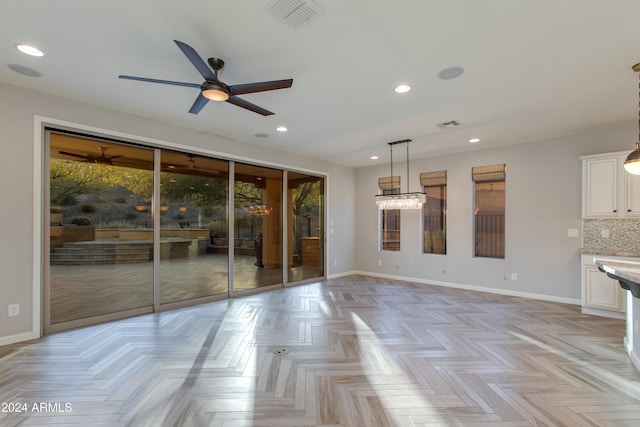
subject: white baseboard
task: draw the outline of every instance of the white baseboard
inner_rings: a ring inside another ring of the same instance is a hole
[[[607,310],[596,309],[588,307],[582,307],[581,312],[584,314],[606,317],[624,320],[626,319],[626,313]]]
[[[0,346],[12,344],[20,342],[27,341],[39,338],[39,337],[34,331],[18,334],[10,336],[0,337]]]
[[[514,291],[510,290],[492,288],[448,282],[402,276],[384,274],[362,271],[356,271],[351,274],[357,274],[389,279],[396,280],[407,281],[417,283],[460,289],[470,290],[495,294],[520,297],[546,301],[555,302],[573,305],[581,305],[581,300],[577,299],[558,297],[548,295]]]
[[[352,275],[361,274],[363,274],[357,271],[349,271],[347,272],[339,273],[327,275],[327,279],[332,279],[349,276]]]

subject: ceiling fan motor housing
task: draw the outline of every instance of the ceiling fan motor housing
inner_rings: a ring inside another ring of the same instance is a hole
[[[217,101],[225,101],[229,98],[230,94],[230,90],[228,86],[222,82],[216,81],[205,81],[201,87],[202,95],[206,98],[210,100]]]

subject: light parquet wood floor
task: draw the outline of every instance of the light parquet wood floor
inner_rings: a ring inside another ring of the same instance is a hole
[[[157,426],[531,426],[640,426],[640,376],[623,349],[624,321],[584,315],[575,306],[359,276],[350,276],[114,322],[48,336],[33,342],[0,347],[0,401],[5,412],[0,412],[0,425]],[[11,404],[21,404],[26,413],[6,412]],[[290,350],[288,354],[275,354],[280,347]]]
[[[73,265],[52,265],[50,272],[51,323],[54,324],[124,311],[153,305],[153,264],[149,262],[138,264]],[[205,254],[194,258],[185,258],[162,260],[160,266],[160,303],[163,304],[228,293],[228,259],[226,255],[212,254]],[[259,268],[254,265],[255,257],[236,255],[234,259],[234,280],[233,287],[235,292],[248,290],[282,283],[282,270],[278,268]],[[301,266],[289,268],[288,275],[289,283],[322,276],[320,269]]]

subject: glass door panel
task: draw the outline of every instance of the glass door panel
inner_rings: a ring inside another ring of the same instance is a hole
[[[153,150],[114,143],[82,136],[49,132],[49,244],[49,263],[47,267],[48,278],[45,282],[47,299],[45,314],[45,330],[54,325],[151,306],[153,302],[153,235],[151,209],[153,186]]]
[[[288,227],[288,281],[291,282],[324,276],[324,225],[323,221],[324,179],[320,177],[306,175],[289,171],[287,178],[288,213],[287,217]]]
[[[235,167],[234,198],[234,234],[228,243],[234,245],[234,290],[239,291],[282,283],[282,260],[283,256],[282,235],[282,205],[283,171],[237,163]]]
[[[160,304],[164,304],[210,296],[218,294],[228,293],[228,241],[227,236],[228,174],[229,166],[228,162],[189,154],[161,151],[160,193]]]

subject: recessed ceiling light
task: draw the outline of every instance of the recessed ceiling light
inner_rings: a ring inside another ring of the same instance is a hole
[[[374,155],[369,158],[372,160],[377,160],[379,157],[375,155]]]
[[[455,66],[453,67],[445,68],[438,73],[438,77],[441,79],[453,79],[458,77],[464,73],[464,69],[461,67]]]
[[[474,144],[479,142],[481,140],[478,138],[473,138],[469,140],[469,144],[470,143]]]
[[[396,93],[405,93],[410,91],[412,87],[406,84],[401,84],[394,89]]]
[[[36,47],[24,44],[19,44],[15,47],[22,52],[28,55],[39,57],[45,56],[44,55],[44,53]]]
[[[288,130],[287,127],[283,126],[279,126],[275,129],[279,132],[286,132]]]

